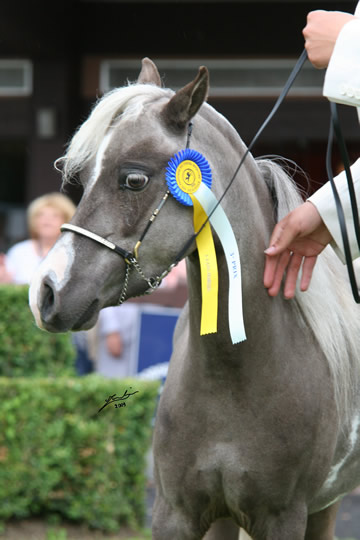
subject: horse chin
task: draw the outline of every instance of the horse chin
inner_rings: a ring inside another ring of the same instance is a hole
[[[93,327],[96,323],[98,318],[99,312],[99,300],[94,300],[90,305],[81,315],[71,329],[72,331],[87,330]]]
[[[54,333],[64,333],[70,331],[77,331],[88,330],[96,324],[99,314],[99,300],[95,299],[92,303],[85,308],[79,315],[78,312],[74,318],[66,317],[60,315],[56,315],[48,320],[41,318],[39,327],[47,331]]]

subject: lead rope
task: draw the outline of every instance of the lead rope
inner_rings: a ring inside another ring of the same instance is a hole
[[[283,102],[307,58],[307,53],[305,48],[297,61],[271,111],[255,135],[247,148],[225,190],[212,210],[208,215],[207,218],[197,232],[192,235],[176,256],[174,264],[176,265],[185,255],[189,248],[204,228],[228,192],[240,170],[247,156],[260,136],[271,120]]]
[[[331,161],[333,141],[335,133],[344,167],[347,180],[351,204],[353,221],[355,233],[359,249],[360,249],[360,231],[358,209],[348,155],[345,142],[343,137],[339,121],[336,103],[330,102],[331,117],[326,158],[326,162],[327,174],[330,182],[334,197],[343,243],[345,257],[350,283],[354,299],[356,303],[360,304],[360,298],[353,265],[349,240],[347,230],[345,217],[340,198],[334,181]]]
[[[174,261],[161,275],[154,278],[147,278],[141,268],[135,255],[85,229],[69,224],[64,224],[60,229],[64,231],[68,230],[90,238],[104,245],[122,256],[126,265],[124,283],[118,304],[122,304],[126,299],[131,267],[135,268],[141,277],[145,280],[149,287],[145,294],[149,294],[159,286],[163,278],[178,264],[207,223],[228,192],[247,156],[263,131],[280,107],[307,58],[305,48],[293,69],[283,89],[271,111],[255,135],[241,159],[232,177],[220,198],[197,232],[192,235],[175,257]],[[331,163],[331,153],[334,129],[337,137],[345,169],[351,202],[355,232],[360,250],[360,229],[356,198],[352,180],[348,156],[338,120],[336,105],[331,103],[331,123],[329,134],[327,156],[327,168],[329,178],[333,191],[344,245],[344,249],[353,296],[356,302],[360,304],[360,300],[353,267],[344,214],[333,178]],[[163,198],[159,206],[152,215],[134,250],[136,255],[143,239],[168,197],[168,191]],[[192,123],[190,122],[188,127],[186,148],[189,147],[192,130]]]
[[[354,299],[356,303],[360,303],[360,298],[354,270],[344,214],[343,210],[333,177],[331,162],[333,140],[335,132],[344,167],[347,180],[351,204],[354,228],[359,249],[360,251],[360,227],[358,209],[348,155],[345,142],[342,133],[338,116],[336,103],[330,102],[331,119],[329,131],[326,161],[327,174],[333,191],[344,248],[345,258],[351,287]],[[302,67],[307,58],[307,51],[304,49],[293,69],[270,113],[257,132],[250,143],[226,188],[211,212],[198,231],[190,238],[176,257],[175,262],[175,266],[182,259],[193,242],[203,229],[229,190],[246,158],[254,145],[277,111],[284,100]]]

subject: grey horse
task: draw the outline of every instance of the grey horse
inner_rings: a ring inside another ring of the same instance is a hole
[[[202,67],[194,80],[175,93],[162,87],[157,67],[145,58],[137,83],[116,90],[103,97],[74,136],[64,157],[59,161],[65,183],[77,179],[85,189],[74,218],[41,265],[30,289],[30,304],[38,325],[51,332],[86,329],[94,325],[100,309],[155,288],[181,252],[187,257],[189,300],[179,319],[174,336],[174,349],[164,390],[158,408],[154,437],[156,496],[153,514],[153,539],[162,540],[236,539],[241,526],[254,540],[333,540],[337,502],[360,483],[360,416],[359,367],[360,313],[351,296],[343,267],[330,248],[318,259],[310,290],[289,302],[281,297],[270,298],[262,284],[264,252],[275,222],[302,201],[287,174],[271,160],[256,160],[249,154],[221,204],[231,223],[239,248],[242,270],[242,301],[247,339],[234,345],[230,339],[227,314],[229,281],[225,257],[218,237],[214,235],[219,271],[219,311],[217,332],[200,336],[201,303],[199,257],[193,237],[193,211],[166,194],[165,172],[170,158],[186,146],[189,121],[194,121],[190,146],[207,158],[212,171],[214,195],[220,199],[246,147],[230,123],[206,103],[209,85],[208,69]]]

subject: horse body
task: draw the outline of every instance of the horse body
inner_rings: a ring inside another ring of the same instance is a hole
[[[179,319],[174,336],[174,350],[157,415],[154,438],[155,469],[157,490],[153,516],[153,539],[197,540],[203,538],[212,523],[228,516],[256,540],[331,540],[333,536],[336,500],[360,483],[358,462],[360,449],[359,430],[360,419],[358,358],[360,320],[358,307],[353,304],[342,269],[332,255],[325,255],[318,265],[311,290],[292,301],[269,297],[262,286],[263,254],[276,218],[271,193],[276,193],[279,214],[298,202],[295,191],[278,167],[266,161],[256,162],[250,155],[222,203],[238,241],[242,266],[243,302],[247,341],[233,346],[227,324],[228,276],[223,253],[217,237],[215,241],[219,270],[219,313],[217,333],[200,337],[201,296],[199,258],[193,244],[187,251],[189,301]],[[187,123],[195,116],[191,146],[207,158],[213,172],[213,191],[219,199],[246,148],[230,124],[204,102],[208,88],[207,72],[201,69],[197,78],[176,94],[146,84],[123,90],[122,102],[114,111],[115,93],[97,106],[108,119],[96,133],[99,142],[90,142],[94,128],[91,117],[75,137],[64,160],[65,176],[78,172],[85,189],[73,223],[91,230],[131,251],[139,238],[139,233],[166,189],[163,175],[169,158],[185,146]],[[86,238],[66,231],[44,262],[30,291],[32,309],[39,325],[53,332],[92,326],[100,308],[117,303],[127,263],[117,255]],[[145,275],[158,275],[170,264],[192,231],[192,211],[171,199],[167,201],[142,244],[138,259]],[[159,84],[158,72],[150,61],[144,61],[139,82]],[[143,294],[148,285],[132,270],[127,291],[128,296]],[[135,173],[151,178],[145,190],[127,190],[128,177]],[[210,534],[212,539],[230,539],[229,527],[220,521]]]

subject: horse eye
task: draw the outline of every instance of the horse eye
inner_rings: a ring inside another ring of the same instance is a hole
[[[129,189],[136,191],[138,191],[144,188],[147,184],[149,180],[149,179],[146,175],[139,173],[130,173],[126,178],[124,186]]]

